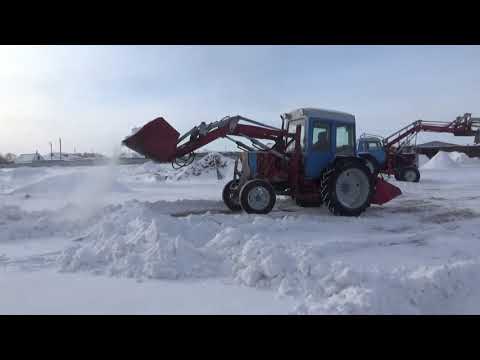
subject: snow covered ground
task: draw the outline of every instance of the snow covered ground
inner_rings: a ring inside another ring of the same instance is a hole
[[[230,180],[234,161],[212,154],[184,169],[173,171],[169,165],[149,163],[137,165],[67,168],[26,168],[0,169],[0,313],[63,313],[276,314],[419,314],[480,313],[480,171],[480,161],[457,153],[440,153],[431,160],[421,159],[421,179],[419,184],[390,181],[402,189],[402,196],[383,206],[373,206],[358,218],[333,217],[325,208],[299,208],[289,199],[280,198],[271,214],[262,216],[230,213],[221,200],[222,185]]]

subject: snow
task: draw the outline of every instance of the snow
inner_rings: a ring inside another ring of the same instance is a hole
[[[454,168],[458,167],[458,163],[454,160],[452,160],[452,159],[448,152],[440,151],[437,154],[421,167],[421,169],[428,169],[432,170],[439,169],[447,169]]]
[[[176,180],[186,180],[195,177],[199,177],[205,180],[208,179],[220,180],[233,173],[234,160],[225,157],[218,153],[210,153],[205,156],[195,161],[191,164],[181,169],[168,177],[169,179]]]
[[[13,191],[13,193],[43,194],[46,193],[70,193],[80,189],[85,186],[89,186],[93,183],[95,184],[98,178],[93,178],[91,175],[84,172],[74,172],[69,174],[53,176],[43,179],[35,183],[24,186]],[[114,180],[108,185],[111,191],[124,192],[129,191],[128,187]]]
[[[425,164],[430,160],[426,155],[420,154],[418,157],[418,166],[419,168],[423,166]]]
[[[299,208],[291,199],[279,198],[273,211],[268,216],[229,212],[221,200],[221,190],[233,172],[233,160],[214,153],[176,171],[168,164],[147,163],[140,165],[70,168],[21,168],[0,170],[0,184],[5,190],[0,195],[0,313],[194,313],[365,314],[470,314],[480,312],[480,236],[478,230],[480,215],[480,169],[479,162],[453,153],[439,153],[421,168],[422,178],[419,184],[390,181],[402,189],[403,195],[384,206],[372,206],[359,218],[334,217],[324,208]]]
[[[461,165],[469,165],[480,166],[480,159],[476,158],[471,158],[464,153],[454,151],[450,152],[439,151],[433,158],[429,160],[425,155],[419,155],[419,164],[420,169],[428,169],[432,170],[439,169],[444,169],[457,168]],[[424,157],[421,159],[420,161],[420,157]]]
[[[463,164],[480,165],[480,159],[478,158],[471,158],[467,155],[465,153],[457,152],[454,151],[449,153],[450,158],[457,163]]]
[[[128,279],[112,279],[101,277],[93,277],[80,274],[71,275],[59,274],[53,271],[4,273],[0,272],[0,284],[2,294],[0,310],[2,314],[98,314],[102,315],[115,314],[129,314],[133,315],[150,314],[228,314],[282,314],[288,312],[293,303],[287,299],[274,299],[268,291],[259,291],[251,288],[233,285],[221,280],[211,279],[195,282],[144,281],[138,282]],[[219,302],[219,297],[225,301]]]

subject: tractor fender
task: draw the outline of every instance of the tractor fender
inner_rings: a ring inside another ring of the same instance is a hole
[[[370,163],[374,166],[375,170],[375,171],[372,173],[377,174],[381,167],[377,159],[372,155],[368,153],[359,153],[358,156],[359,158],[370,161]]]
[[[362,159],[367,159],[373,161],[378,164],[378,162],[374,156],[369,153],[360,153],[359,152],[358,157]]]
[[[334,160],[332,164],[333,167],[337,167],[342,166],[342,164],[346,162],[360,164],[365,167],[369,168],[367,164],[367,158],[365,158],[357,156],[337,156]],[[374,162],[375,165],[376,163],[376,170],[372,173],[371,174],[373,178],[377,177],[379,171],[378,162]]]

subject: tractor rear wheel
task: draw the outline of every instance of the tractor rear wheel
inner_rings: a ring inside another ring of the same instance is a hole
[[[276,194],[271,184],[266,181],[258,179],[254,179],[245,183],[240,191],[240,204],[243,210],[248,213],[259,214],[266,214],[270,212],[275,204],[276,200]]]
[[[395,170],[394,172],[394,176],[397,181],[402,181],[401,177],[400,176],[400,172],[399,170]]]
[[[343,216],[358,216],[366,210],[370,205],[374,190],[374,185],[373,178],[368,167],[359,161],[343,161],[338,163],[333,167],[327,168],[322,177],[321,188],[321,193],[322,201],[332,214]]]
[[[225,204],[230,210],[235,211],[241,211],[241,208],[239,200],[239,194],[238,181],[232,180],[225,185],[225,186],[222,193],[222,197]]]

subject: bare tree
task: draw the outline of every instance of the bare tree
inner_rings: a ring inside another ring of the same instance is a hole
[[[5,155],[0,154],[0,163],[6,164],[7,163],[11,163],[15,161],[16,155],[11,153],[8,153]]]
[[[14,162],[16,158],[16,155],[12,153],[8,153],[5,155],[5,159],[9,162]]]

